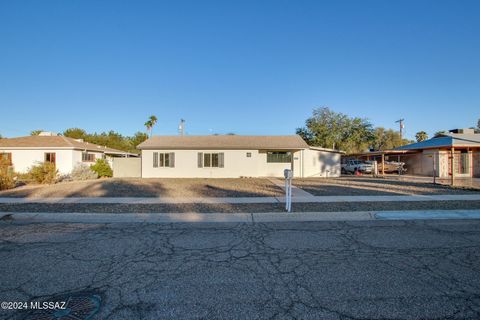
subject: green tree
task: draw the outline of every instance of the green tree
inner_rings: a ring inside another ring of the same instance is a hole
[[[416,133],[415,137],[417,142],[421,142],[427,140],[428,138],[428,134],[424,131],[420,131]]]
[[[371,147],[375,150],[388,150],[392,149],[408,144],[413,143],[414,141],[407,139],[401,137],[400,132],[392,129],[386,129],[382,127],[376,127],[374,133],[374,138]]]
[[[98,175],[98,177],[111,177],[113,176],[113,172],[110,166],[106,160],[102,159],[97,159],[95,164],[90,166],[91,170],[97,173]]]
[[[34,130],[30,132],[31,137],[32,136],[36,136],[40,134],[40,133],[44,131],[43,129],[37,129],[39,130]]]
[[[140,132],[136,132],[130,139],[130,140],[132,147],[133,150],[141,143],[148,139],[148,135],[146,133]]]
[[[448,132],[444,130],[439,131],[435,132],[434,137],[438,137],[439,136],[448,134]]]
[[[306,120],[306,125],[302,128],[298,128],[296,131],[306,142],[313,146],[318,146],[342,150],[348,153],[356,153],[365,151],[368,147],[373,139],[373,131],[371,123],[366,119],[356,117],[352,118],[342,113],[338,113],[331,110],[327,107],[323,107],[313,110],[312,116]]]
[[[75,139],[85,139],[87,135],[86,131],[82,129],[78,128],[69,128],[63,132],[63,134],[65,137],[69,137]]]

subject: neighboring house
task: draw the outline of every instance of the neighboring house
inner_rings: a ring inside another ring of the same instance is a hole
[[[39,135],[13,138],[6,138],[0,139],[0,156],[8,159],[16,172],[24,173],[34,165],[45,161],[55,163],[60,174],[69,174],[77,164],[85,164],[89,165],[95,163],[96,159],[105,159],[111,163],[113,157],[121,157],[134,156],[134,154],[86,142],[80,139],[75,139],[57,135],[52,133],[43,132]]]
[[[451,176],[453,163],[453,173],[455,177],[480,177],[480,134],[475,133],[473,129],[456,129],[451,131],[447,134],[443,134],[433,138],[420,142],[407,145],[394,149],[394,151],[406,151],[412,153],[407,157],[405,157],[405,161],[409,174],[426,175],[430,176],[433,175],[433,165],[435,162],[436,174],[437,177],[444,178]]]
[[[336,177],[340,175],[340,151],[311,147],[298,135],[282,136],[250,136],[228,135],[211,135],[209,136],[155,136],[142,143],[137,147],[142,153],[141,176],[145,178],[162,177],[182,177],[187,178],[194,177],[217,178],[257,177],[283,177],[284,169],[292,169],[295,177]]]

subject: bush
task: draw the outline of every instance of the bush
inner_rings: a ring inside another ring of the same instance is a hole
[[[1,157],[0,158],[0,190],[4,190],[14,188],[15,186],[15,182],[13,169],[10,165],[8,160]]]
[[[92,170],[89,166],[83,164],[79,164],[72,170],[71,177],[72,180],[85,180],[96,179],[98,178],[98,174]]]
[[[97,159],[96,163],[90,167],[91,169],[97,173],[99,177],[111,177],[113,176],[113,172],[110,166],[106,160],[102,159]]]
[[[56,170],[55,164],[48,162],[44,162],[31,167],[27,173],[28,179],[41,184],[50,184],[55,183],[57,178],[58,170]]]

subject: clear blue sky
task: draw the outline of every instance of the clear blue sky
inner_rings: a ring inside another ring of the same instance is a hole
[[[159,118],[154,134],[176,134],[179,119],[185,117],[187,134],[229,133],[246,134],[290,134],[306,120],[314,107],[327,106],[336,111],[370,119],[374,125],[396,128],[395,119],[406,118],[406,135],[412,138],[416,131],[424,130],[431,134],[437,130],[474,126],[480,116],[480,1],[280,1],[63,1],[2,1],[0,7],[0,134],[9,137],[28,134],[33,128],[60,132],[69,127],[80,127],[90,131],[115,130],[128,135],[144,129],[143,124],[152,113]]]

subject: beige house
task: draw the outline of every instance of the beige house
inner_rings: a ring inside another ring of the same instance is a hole
[[[212,135],[208,136],[155,136],[142,143],[138,147],[142,152],[141,176],[145,178],[164,177],[176,177],[189,178],[193,177],[214,178],[264,177],[282,177],[284,169],[292,169],[295,177],[336,177],[340,175],[340,152],[334,150],[310,147],[299,135],[281,136],[250,136],[228,135]]]
[[[42,132],[40,135],[0,139],[0,156],[8,160],[14,168],[16,172],[24,173],[34,165],[45,161],[55,163],[60,174],[69,174],[77,164],[83,164],[89,165],[95,163],[96,159],[106,159],[112,166],[112,161],[114,157],[121,157],[132,156],[133,154],[123,151],[105,147],[79,140],[57,135],[52,133]]]
[[[476,133],[473,129],[455,129],[445,134],[420,142],[403,146],[395,149],[395,151],[408,151],[410,154],[404,158],[409,173],[419,175],[432,176],[434,168],[436,176],[440,178],[447,178],[452,176],[463,178],[480,177],[480,134]]]

